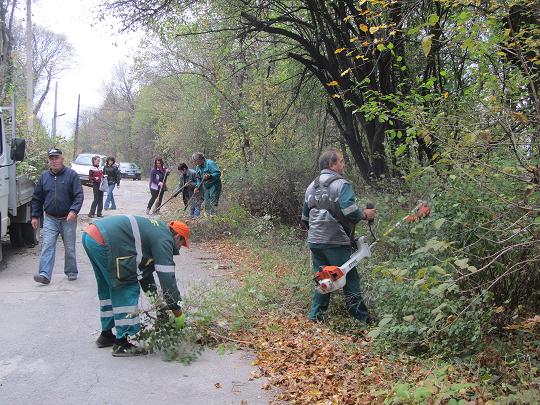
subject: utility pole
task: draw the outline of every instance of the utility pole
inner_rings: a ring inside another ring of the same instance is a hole
[[[77,111],[75,132],[73,142],[73,161],[75,161],[77,154],[78,144],[79,124],[80,101],[80,95],[79,93],[78,98]]]
[[[27,120],[28,133],[32,135],[33,129],[33,45],[31,5],[31,0],[27,0],[27,4],[26,9],[27,13],[26,20],[26,98]]]
[[[56,129],[57,109],[57,100],[58,86],[58,82],[56,82],[55,84],[55,88],[54,107],[53,117],[52,126],[52,138],[55,138],[56,136]]]

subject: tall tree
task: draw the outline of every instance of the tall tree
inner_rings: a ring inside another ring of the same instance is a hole
[[[15,20],[15,11],[17,4],[17,0],[1,0],[0,3],[0,100],[2,100],[6,97],[7,87],[11,84],[13,67],[12,54],[14,43],[14,34],[13,32]]]

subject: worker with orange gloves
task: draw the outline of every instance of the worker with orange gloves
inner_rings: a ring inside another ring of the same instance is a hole
[[[180,221],[172,221],[167,224],[161,221],[138,216],[126,215],[116,215],[99,220],[89,225],[84,231],[82,239],[83,246],[92,264],[97,282],[98,295],[100,303],[101,334],[96,341],[98,347],[112,347],[112,355],[116,357],[137,356],[147,354],[145,349],[128,341],[128,337],[135,335],[140,329],[138,312],[139,290],[139,281],[153,279],[153,272],[157,273],[167,307],[175,316],[175,321],[178,328],[184,328],[185,316],[180,307],[181,296],[176,283],[173,255],[177,255],[182,246],[189,247],[190,230],[186,224]],[[116,330],[116,336],[112,331],[114,326]]]

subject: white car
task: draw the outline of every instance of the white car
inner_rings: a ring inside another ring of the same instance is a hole
[[[92,167],[92,158],[95,156],[99,156],[101,160],[100,161],[100,168],[104,168],[106,161],[106,155],[88,153],[84,153],[78,155],[74,162],[72,162],[71,167],[78,174],[82,184],[90,184],[89,177],[89,172]]]

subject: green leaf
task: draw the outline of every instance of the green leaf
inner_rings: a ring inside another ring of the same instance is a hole
[[[441,218],[433,222],[433,225],[436,230],[439,230],[445,221],[446,221],[445,218]]]
[[[414,315],[408,315],[401,318],[406,322],[411,322],[415,319]]]
[[[465,146],[469,145],[473,143],[477,140],[477,135],[474,133],[471,132],[466,134],[463,137],[463,145]]]
[[[437,265],[433,265],[435,266],[431,266],[430,268],[437,273],[442,275],[446,275],[447,273],[443,268]]]
[[[418,280],[414,283],[415,288],[416,287],[418,287],[426,283],[426,280],[424,278],[422,278]]]
[[[405,400],[409,399],[409,384],[397,384],[395,388],[396,395],[399,399],[404,400]]]
[[[390,316],[391,317],[386,317],[382,319],[380,320],[382,321],[380,321],[378,326],[381,327],[385,326],[386,325],[390,322],[392,321],[392,317]]]
[[[386,50],[386,46],[383,44],[381,43],[377,45],[377,49],[381,52],[385,51]]]
[[[457,266],[462,269],[466,269],[469,267],[468,264],[469,258],[465,258],[463,259],[457,260],[453,263]]]
[[[369,332],[367,336],[373,339],[376,339],[379,335],[381,331],[380,328],[374,328]]]
[[[432,45],[432,41],[433,35],[427,35],[429,36],[424,37],[421,42],[421,46],[424,54],[426,57],[430,54],[430,52]]]
[[[418,27],[413,27],[408,30],[407,33],[409,35],[414,35],[420,32],[422,28],[422,26],[416,26]]]
[[[403,144],[399,145],[395,152],[395,156],[398,157],[402,155],[406,152],[407,148],[407,146],[406,144]]]
[[[414,389],[413,397],[415,402],[423,402],[427,399],[431,397],[432,393],[430,390],[425,387],[418,387]]]
[[[440,18],[437,14],[431,14],[428,18],[428,25],[432,26],[439,22]]]
[[[463,24],[469,20],[471,18],[472,14],[473,13],[466,11],[462,11],[457,17],[457,19],[456,19],[459,24]]]

